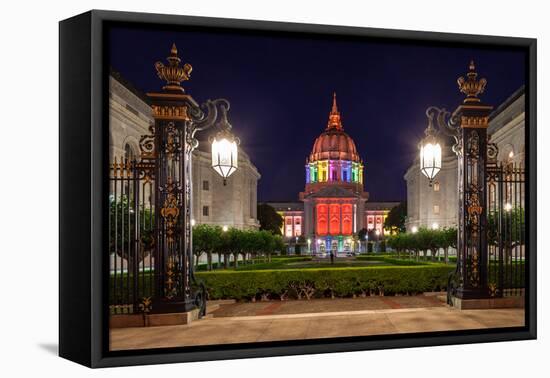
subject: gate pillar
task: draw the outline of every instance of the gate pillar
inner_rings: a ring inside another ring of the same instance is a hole
[[[191,272],[192,263],[190,223],[188,219],[191,213],[190,202],[190,177],[188,173],[188,165],[189,157],[187,153],[188,125],[191,121],[190,111],[199,107],[194,99],[186,93],[180,83],[189,79],[192,68],[189,64],[180,65],[177,49],[174,43],[168,58],[168,66],[158,61],[155,65],[159,78],[167,82],[161,91],[147,94],[151,103],[154,121],[152,140],[154,147],[154,170],[155,184],[153,192],[155,207],[154,286],[154,295],[151,312],[161,313],[166,312],[187,312],[196,307],[195,299],[192,291]]]
[[[455,112],[459,122],[458,143],[456,150],[458,157],[458,200],[459,204],[458,229],[458,240],[457,247],[458,253],[456,290],[454,294],[457,298],[463,299],[484,298],[489,296],[487,271],[488,255],[487,232],[487,208],[486,173],[488,138],[487,132],[489,117],[492,107],[482,103],[478,96],[483,92],[487,83],[485,79],[477,79],[477,75],[473,61],[469,64],[469,71],[466,78],[460,77],[458,81],[459,90],[467,96]]]

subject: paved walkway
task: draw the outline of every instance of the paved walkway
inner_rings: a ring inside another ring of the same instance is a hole
[[[458,310],[437,302],[436,298],[400,297],[365,298],[344,300],[342,299],[326,300],[332,304],[320,303],[324,300],[276,302],[246,303],[224,305],[213,313],[214,317],[199,320],[187,325],[138,328],[123,328],[111,330],[111,350],[121,350],[219,344],[304,339],[312,339],[333,337],[458,330],[520,326],[524,325],[524,309]],[[345,310],[350,304],[345,301],[355,301],[354,311]],[[395,304],[402,306],[407,301],[412,302],[411,306],[396,308]],[[414,308],[414,304],[429,303],[433,304]],[[316,312],[318,306],[322,307],[322,312]]]
[[[445,307],[445,303],[437,298],[437,295],[400,296],[390,296],[382,297],[378,296],[362,298],[324,299],[317,299],[309,301],[303,300],[278,301],[247,303],[241,303],[225,304],[219,309],[213,312],[214,317],[256,316],[263,315],[281,315],[307,313],[346,312],[352,311],[373,310],[437,307]],[[436,293],[442,296],[446,296],[446,293]]]

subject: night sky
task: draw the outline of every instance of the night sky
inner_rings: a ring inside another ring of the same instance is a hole
[[[496,107],[525,82],[525,53],[521,51],[405,44],[366,40],[348,40],[325,37],[260,35],[195,31],[163,31],[123,28],[112,28],[110,36],[110,65],[142,92],[159,91],[163,85],[153,66],[156,61],[166,62],[172,42],[176,43],[182,63],[190,63],[193,67],[191,79],[182,85],[200,104],[207,99],[227,98],[231,104],[229,119],[243,147],[262,175],[258,185],[258,201],[296,200],[305,183],[305,159],[309,155],[315,139],[326,127],[332,100],[332,92],[336,92],[345,131],[354,139],[359,153],[365,163],[365,190],[370,192],[370,201],[401,200],[406,199],[406,187],[403,175],[417,153],[417,146],[426,126],[425,109],[432,104],[452,111],[463,100],[456,83],[457,77],[466,75],[469,60],[474,58],[480,78],[484,77],[489,81],[482,100]]]

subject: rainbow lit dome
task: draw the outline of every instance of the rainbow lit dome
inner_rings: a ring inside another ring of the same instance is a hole
[[[337,107],[336,94],[334,94],[332,107],[326,129],[315,141],[311,152],[306,162],[306,191],[314,191],[316,187],[325,186],[331,184],[348,187],[357,191],[362,191],[363,181],[363,163],[357,151],[354,141],[348,134],[344,132],[340,114]]]
[[[341,129],[331,128],[327,128],[315,141],[312,151],[309,158],[309,161],[327,160],[328,159],[345,160],[360,162],[361,160],[357,152],[355,144],[351,137]]]

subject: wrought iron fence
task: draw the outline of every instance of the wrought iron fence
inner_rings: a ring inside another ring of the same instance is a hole
[[[121,314],[147,311],[154,293],[154,254],[155,232],[153,181],[146,164],[126,159],[115,160],[110,165],[109,227],[109,305],[111,314]]]
[[[524,296],[526,263],[528,256],[526,249],[525,208],[525,170],[521,164],[507,163],[496,163],[487,167],[487,231],[488,255],[488,286],[490,295],[495,297],[516,296]]]

